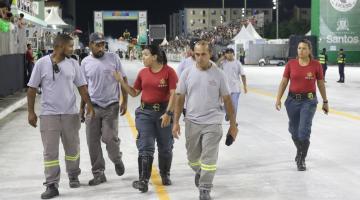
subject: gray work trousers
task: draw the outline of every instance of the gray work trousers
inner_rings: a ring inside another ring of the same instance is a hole
[[[92,168],[92,172],[94,176],[98,176],[103,174],[105,169],[105,161],[102,152],[101,141],[105,143],[109,158],[115,164],[121,163],[122,154],[120,151],[120,143],[121,141],[118,136],[118,125],[119,105],[118,103],[114,103],[105,108],[94,106],[95,116],[93,119],[88,116],[87,115],[85,120],[86,126],[87,143],[88,145]]]
[[[80,144],[79,135],[80,123],[80,119],[78,114],[72,114],[66,115],[48,115],[40,116],[40,128],[42,141],[44,149],[43,154],[44,158],[44,162],[46,182],[43,184],[47,186],[54,183],[57,188],[60,180],[59,151],[59,147],[60,137],[63,144],[64,149],[65,153],[65,158],[66,170],[69,177],[77,177],[81,172],[79,167],[80,159]]]
[[[187,156],[189,165],[196,173],[200,174],[199,189],[206,190],[211,190],[213,181],[217,167],[218,154],[219,148],[219,144],[221,140],[223,133],[221,124],[213,124],[207,125],[194,123],[188,120],[185,120],[185,132],[186,142]]]

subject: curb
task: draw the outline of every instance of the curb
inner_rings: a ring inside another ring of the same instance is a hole
[[[9,106],[2,111],[0,113],[0,120],[1,120],[11,113],[18,109],[19,108],[26,104],[27,100],[27,97],[23,97],[23,98],[17,101],[10,106]]]

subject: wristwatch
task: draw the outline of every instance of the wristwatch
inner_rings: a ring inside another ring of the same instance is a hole
[[[328,102],[328,100],[322,102],[325,104],[329,103]]]
[[[173,112],[169,110],[165,113],[168,114],[166,115],[173,116]]]

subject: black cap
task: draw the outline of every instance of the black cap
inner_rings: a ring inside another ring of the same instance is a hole
[[[226,50],[225,48],[225,53],[234,53],[234,50],[231,48],[227,48]]]
[[[96,33],[92,33],[89,38],[90,43],[91,42],[98,43],[105,42],[105,39],[103,34],[95,32]]]

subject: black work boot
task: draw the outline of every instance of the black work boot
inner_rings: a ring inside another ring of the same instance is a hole
[[[172,183],[170,179],[170,171],[172,160],[172,155],[171,155],[168,157],[164,157],[159,155],[158,159],[159,163],[160,175],[162,180],[162,184],[165,185],[171,185]]]
[[[301,150],[299,158],[297,162],[297,165],[298,171],[304,171],[306,170],[306,166],[305,159],[307,155],[308,149],[310,144],[309,140],[304,140],[306,141],[300,141],[300,146]]]
[[[59,195],[59,192],[56,186],[54,185],[56,184],[52,184],[48,186],[47,185],[46,191],[41,194],[41,199],[50,199],[55,197]]]
[[[124,164],[123,163],[121,159],[120,162],[120,163],[115,164],[115,169],[116,173],[118,176],[122,176],[124,174],[125,170]]]
[[[101,175],[96,176],[92,179],[89,181],[89,185],[91,186],[95,186],[105,182],[107,181],[105,174],[101,174]]]
[[[202,200],[211,200],[210,191],[211,190],[204,190],[200,189],[199,192],[199,199]]]
[[[296,147],[297,151],[296,157],[295,158],[295,162],[297,162],[300,155],[300,141],[297,139],[293,137],[292,138],[292,139]]]
[[[153,161],[153,156],[139,156],[138,160],[139,168],[139,180],[133,182],[132,186],[136,189],[137,189],[144,193],[148,191],[148,183],[151,176],[152,165]]]
[[[197,187],[199,187],[200,176],[201,174],[200,173],[202,172],[197,172],[195,175],[195,179],[194,180],[196,188]]]
[[[79,177],[69,177],[69,184],[70,188],[76,188],[80,187],[80,182],[78,178]]]

